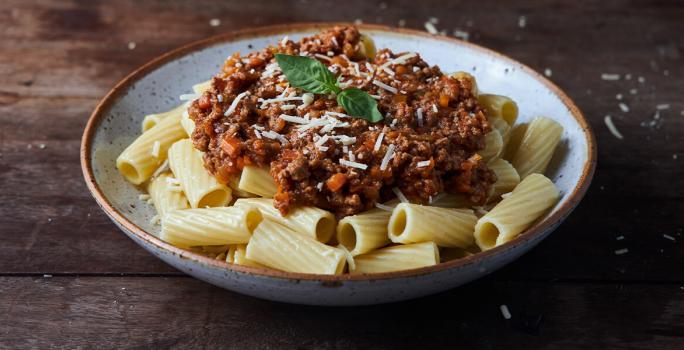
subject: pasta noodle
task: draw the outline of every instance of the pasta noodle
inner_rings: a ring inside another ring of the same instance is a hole
[[[491,211],[478,220],[475,230],[475,237],[477,245],[484,251],[512,240],[540,217],[559,200],[559,193],[552,181],[540,174],[531,174],[516,186],[512,193],[495,206]]]
[[[212,87],[212,79],[209,79],[209,80],[193,85],[192,88],[195,94],[201,95]]]
[[[170,116],[181,114],[187,109],[184,104],[178,106],[171,110],[166,112],[154,114],[150,114],[145,116],[142,123],[142,131],[144,132],[150,129],[156,125],[162,120]]]
[[[195,127],[195,124],[193,120],[191,120],[189,115],[187,111],[183,111],[182,116],[180,121],[181,125],[188,137],[192,137],[193,132]]]
[[[479,153],[485,162],[490,160],[499,156],[502,150],[503,146],[503,140],[501,135],[498,130],[493,130],[485,135],[485,148]]]
[[[246,250],[246,257],[261,264],[280,270],[292,272],[323,274],[338,274],[342,273],[346,264],[346,255],[341,249],[329,246],[309,237],[294,231],[287,227],[265,218],[256,228]]]
[[[549,118],[539,117],[533,120],[527,129],[511,162],[518,172],[522,180],[531,173],[544,173],[559,141],[563,130],[562,126]]]
[[[170,181],[172,177],[170,173],[166,172],[159,175],[151,180],[148,186],[148,192],[150,195],[159,217],[164,217],[165,214],[171,211],[179,209],[186,209],[190,207],[187,200],[182,192],[170,189],[171,184]]]
[[[141,135],[122,152],[117,159],[116,165],[120,173],[131,183],[138,185],[149,179],[154,172],[167,158],[167,151],[172,144],[181,138],[185,137],[185,133],[181,127],[179,122],[180,116],[175,114],[163,119],[153,127]],[[158,152],[152,152],[156,146]]]
[[[473,233],[477,218],[471,209],[453,209],[425,206],[407,203],[400,203],[393,211],[388,225],[389,237],[393,243],[404,243],[402,244],[432,241],[440,246],[465,248],[473,244]]]
[[[497,178],[496,182],[493,184],[489,198],[491,200],[498,200],[502,194],[512,191],[520,182],[520,178],[516,170],[508,161],[501,159],[496,159],[488,164],[489,169],[493,171]]]
[[[226,258],[226,262],[232,263],[238,265],[254,267],[266,268],[267,267],[247,258],[246,255],[246,245],[242,244],[238,244],[236,245],[231,245]]]
[[[171,169],[175,176],[179,181],[188,200],[192,208],[216,207],[226,205],[231,199],[231,190],[226,186],[218,182],[204,167],[201,153],[196,150],[189,139],[184,139],[173,144],[169,150],[169,164]]]
[[[514,124],[518,116],[518,108],[516,103],[508,97],[499,95],[489,94],[483,94],[478,96],[479,103],[487,112],[488,117],[500,117],[511,126]]]
[[[498,130],[502,138],[502,154],[510,138],[510,132],[512,128],[509,124],[500,117],[491,117],[488,119],[493,129]]]
[[[524,135],[527,130],[529,124],[525,123],[521,123],[514,126],[509,133],[509,138],[503,153],[500,157],[508,161],[512,160],[520,145],[522,141]]]
[[[333,214],[325,210],[315,207],[300,206],[290,211],[287,216],[282,216],[278,210],[274,206],[272,199],[262,198],[241,198],[235,202],[234,206],[253,206],[259,209],[264,217],[281,224],[295,231],[315,239],[324,243],[328,242],[334,233],[336,221]]]
[[[367,254],[361,255],[355,257],[355,268],[354,273],[375,273],[411,269],[435,265],[440,262],[439,250],[434,242],[429,241],[420,243],[393,246],[373,251]]]
[[[229,177],[228,181],[227,186],[231,188],[232,192],[232,193],[235,197],[244,198],[249,198],[256,197],[256,195],[242,190],[239,188],[239,184],[241,176],[241,174],[238,174],[233,176]]]
[[[243,169],[238,186],[240,190],[256,194],[263,197],[272,198],[276,191],[277,190],[276,185],[268,169],[255,166],[245,166]]]
[[[167,213],[162,220],[162,228],[160,238],[174,245],[184,247],[203,245],[245,244],[249,242],[252,232],[262,219],[260,212],[254,207],[244,206],[240,207],[229,207],[177,210]]]
[[[338,242],[347,248],[352,256],[356,256],[384,246],[389,243],[388,232],[388,225],[391,212],[380,209],[375,209],[344,218],[337,224],[337,238]]]

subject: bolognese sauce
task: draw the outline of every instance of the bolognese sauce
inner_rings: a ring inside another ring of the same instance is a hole
[[[437,66],[430,66],[416,53],[395,53],[385,48],[374,54],[356,27],[337,27],[296,42],[286,39],[262,51],[241,56],[238,52],[227,59],[221,70],[212,80],[212,87],[190,105],[188,112],[196,126],[192,135],[194,146],[204,153],[205,167],[221,181],[226,182],[250,165],[268,167],[277,187],[273,203],[285,215],[293,206],[310,205],[329,210],[340,217],[359,213],[395,196],[398,191],[413,202],[426,203],[441,192],[463,193],[475,204],[483,204],[496,177],[478,153],[484,146],[484,135],[492,129],[474,91],[474,81],[467,75],[451,76],[443,74]],[[340,87],[354,87],[365,91],[377,100],[377,106],[384,119],[375,123],[348,115],[332,95],[315,95],[290,86],[274,58],[277,53],[306,56],[319,60],[335,75]]]

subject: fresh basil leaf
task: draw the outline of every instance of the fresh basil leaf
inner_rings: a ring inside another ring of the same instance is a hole
[[[282,71],[285,75],[291,86],[303,89],[309,92],[319,94],[338,93],[340,90],[336,83],[335,77],[327,68],[324,64],[317,60],[308,57],[280,54],[276,54],[275,57],[278,64]]]
[[[349,88],[337,94],[337,101],[339,105],[341,105],[350,116],[362,118],[371,122],[378,122],[384,119],[377,107],[377,102],[366,92],[357,88]]]

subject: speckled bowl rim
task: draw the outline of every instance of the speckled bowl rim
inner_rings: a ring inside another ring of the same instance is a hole
[[[580,179],[563,205],[550,216],[536,224],[511,242],[471,256],[423,268],[374,274],[357,274],[327,275],[296,273],[236,265],[213,259],[179,248],[165,242],[131,222],[111,204],[96,182],[91,163],[91,153],[94,136],[106,112],[131,85],[153,70],[173,60],[197,50],[232,41],[287,32],[303,32],[328,28],[338,25],[353,25],[349,23],[328,22],[274,25],[235,31],[215,36],[188,44],[164,54],[143,65],[118,82],[97,105],[90,117],[84,131],[80,152],[81,166],[86,183],[91,193],[103,210],[115,221],[142,240],[181,258],[188,259],[208,268],[226,269],[241,273],[286,280],[302,280],[319,281],[324,283],[350,281],[369,281],[412,277],[434,273],[449,269],[463,268],[469,265],[478,264],[497,255],[513,250],[534,240],[565,218],[577,206],[589,187],[595,170],[597,153],[595,137],[589,124],[573,101],[556,85],[529,67],[509,57],[494,51],[465,41],[415,30],[378,25],[361,24],[356,26],[361,30],[383,31],[433,39],[461,45],[514,65],[537,80],[557,96],[569,110],[583,130],[587,146],[587,159],[583,167]]]

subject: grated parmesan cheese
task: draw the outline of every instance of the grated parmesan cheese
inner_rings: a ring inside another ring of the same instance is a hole
[[[394,208],[391,206],[390,206],[383,204],[379,203],[375,203],[375,207],[377,207],[379,209],[387,211],[392,212]]]
[[[373,80],[373,84],[394,94],[397,94],[399,90],[382,82],[377,80]]]
[[[621,140],[624,139],[623,135],[620,133],[613,123],[612,119],[610,115],[608,115],[604,117],[604,122],[608,128],[611,133],[617,138]]]
[[[360,163],[353,161],[349,161],[344,159],[340,159],[338,163],[344,166],[352,167],[364,170],[366,170],[368,166],[365,164]]]
[[[430,165],[431,163],[431,161],[429,160],[424,160],[426,161],[421,161],[416,163],[416,167],[420,168],[421,167],[426,167]]]
[[[428,21],[429,22],[425,22],[424,25],[425,28],[429,33],[434,35],[439,33],[434,24]]]
[[[224,114],[224,116],[228,116],[232,114],[235,110],[237,106],[241,99],[248,95],[249,94],[248,90],[237,95],[235,99],[233,100],[228,109]]]
[[[398,187],[393,187],[392,190],[400,201],[404,203],[409,203],[408,199],[405,196]]]
[[[323,189],[324,184],[323,182],[319,182],[316,187],[317,187],[318,191],[322,191]]]
[[[193,93],[189,93],[191,94],[183,94],[179,96],[179,100],[184,101],[191,101],[196,99],[200,97],[200,95]]]
[[[601,79],[604,80],[611,81],[615,81],[620,80],[620,74],[616,74],[602,73],[601,75]]]
[[[417,122],[419,127],[422,127],[423,125],[423,110],[422,108],[418,108],[416,112]]]
[[[394,154],[395,145],[391,144],[388,147],[386,152],[381,162],[380,169],[384,171],[387,167]]]
[[[619,249],[614,251],[615,255],[622,255],[627,253],[630,251],[626,248],[621,248],[623,249]]]
[[[374,145],[374,151],[378,151],[380,148],[382,144],[382,141],[384,137],[384,132],[381,132],[378,136],[378,137]]]
[[[503,304],[505,305],[500,305],[500,310],[504,319],[508,320],[511,319],[512,316],[507,306],[507,305]]]
[[[305,119],[305,118],[294,116],[284,114],[280,114],[279,118],[285,121],[300,124],[309,124],[310,120]]]
[[[329,62],[333,61],[332,60],[331,58],[325,55],[320,54],[317,53],[313,55],[315,56],[315,57],[326,61]]]
[[[168,159],[166,159],[159,168],[158,167],[152,175],[152,178],[154,178],[158,176],[162,173],[169,170],[169,164]]]

